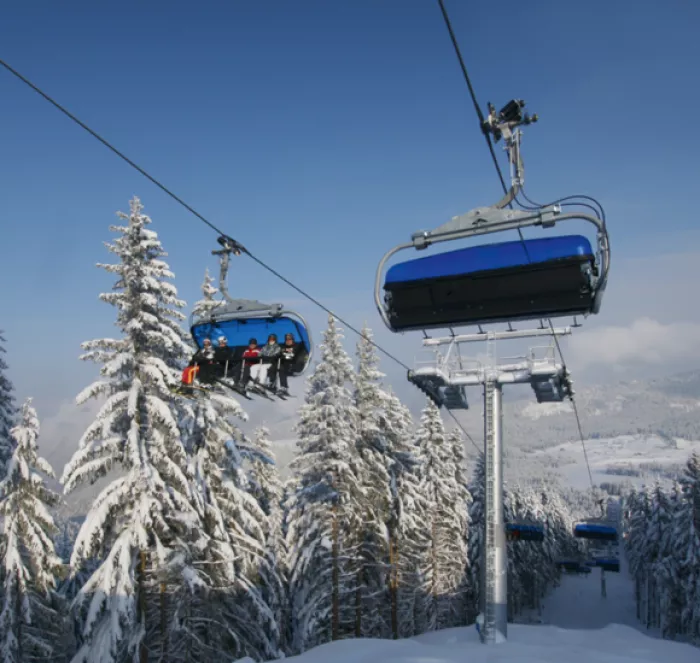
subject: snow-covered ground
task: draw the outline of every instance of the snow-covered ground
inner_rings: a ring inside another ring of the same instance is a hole
[[[628,626],[610,625],[594,633],[584,630],[569,630],[551,626],[529,626],[516,624],[509,625],[508,642],[493,646],[485,646],[479,641],[477,633],[471,628],[448,629],[410,639],[394,641],[378,640],[347,640],[327,644],[288,660],[298,663],[542,663],[637,663],[668,661],[675,663],[697,663],[700,658],[700,649],[685,644],[653,639]]]
[[[612,438],[590,439],[586,440],[585,445],[595,483],[607,481],[612,483],[626,481],[638,486],[654,479],[651,475],[644,477],[624,476],[605,473],[606,468],[623,466],[636,467],[652,463],[663,466],[684,465],[694,449],[700,451],[700,441],[690,441],[681,439],[669,440],[656,435],[625,435]],[[530,459],[545,467],[556,470],[568,484],[583,489],[590,485],[580,440],[574,440],[545,449],[524,454]]]
[[[627,574],[626,563],[622,560],[621,574],[606,573],[607,599],[601,596],[600,572],[596,569],[588,576],[564,576],[561,585],[546,599],[541,618],[545,623],[540,625],[508,624],[508,642],[490,646],[483,645],[473,627],[444,630],[409,639],[395,641],[377,640],[348,640],[327,644],[291,659],[298,663],[563,663],[638,663],[668,661],[675,663],[699,663],[700,649],[687,644],[663,640],[647,633],[636,619],[632,581]]]

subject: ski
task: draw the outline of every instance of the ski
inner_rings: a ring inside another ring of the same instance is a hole
[[[239,386],[234,383],[226,381],[226,380],[221,378],[217,378],[216,381],[220,384],[242,396],[247,399],[252,401],[253,399],[247,392],[245,389]]]
[[[198,386],[184,385],[179,385],[176,387],[169,387],[169,389],[173,394],[184,397],[190,400],[196,400],[201,397],[208,398],[209,396],[209,390]]]

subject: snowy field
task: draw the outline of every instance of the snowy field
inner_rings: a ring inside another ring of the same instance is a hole
[[[655,435],[625,435],[612,438],[588,439],[585,444],[595,483],[606,482],[617,483],[628,481],[636,486],[652,482],[656,476],[651,471],[646,477],[625,476],[604,473],[606,468],[625,466],[636,468],[646,464],[656,464],[664,466],[684,465],[694,450],[700,451],[700,441],[692,441],[677,439],[671,441]],[[589,481],[580,440],[574,440],[547,449],[528,452],[524,455],[535,463],[555,471],[563,477],[568,484],[576,488],[583,489],[588,487]]]
[[[449,629],[409,639],[395,641],[373,640],[347,640],[327,644],[288,660],[301,663],[527,663],[629,663],[669,661],[675,663],[697,663],[700,658],[700,649],[688,645],[651,638],[630,627],[612,624],[594,632],[587,630],[569,630],[551,626],[531,626],[511,624],[509,628],[509,640],[505,643],[493,646],[485,646],[479,641],[477,633],[471,628]]]
[[[369,640],[348,640],[324,645],[290,660],[300,663],[570,663],[638,663],[666,661],[676,663],[699,663],[700,649],[687,644],[659,639],[654,632],[648,633],[636,619],[632,582],[627,573],[627,566],[623,557],[620,574],[606,573],[606,599],[601,596],[600,571],[594,570],[588,577],[563,575],[561,585],[547,598],[540,618],[544,623],[540,625],[508,624],[508,642],[493,646],[482,645],[474,627],[449,629],[399,641]]]

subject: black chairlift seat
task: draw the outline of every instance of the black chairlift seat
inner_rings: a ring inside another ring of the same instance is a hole
[[[594,307],[596,266],[595,256],[589,240],[579,234],[556,237],[513,241],[470,247],[396,264],[387,271],[384,285],[386,312],[392,328],[399,331],[573,315],[588,315]]]
[[[587,574],[591,573],[591,569],[583,564],[579,561],[573,560],[562,560],[557,562],[557,565],[565,571],[570,573]]]
[[[540,525],[520,523],[507,523],[505,527],[506,529],[506,536],[509,540],[522,541],[531,541],[540,542],[544,540],[544,528]]]
[[[451,385],[443,387],[442,394],[444,405],[448,410],[469,409],[465,388],[463,386]]]
[[[616,528],[599,522],[590,522],[583,522],[575,524],[573,533],[576,538],[582,538],[591,540],[612,541],[617,541],[618,535]]]
[[[604,571],[619,573],[620,571],[620,563],[619,559],[598,559],[596,562],[596,566],[600,568]]]

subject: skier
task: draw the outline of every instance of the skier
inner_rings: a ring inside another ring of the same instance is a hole
[[[276,380],[280,358],[283,350],[277,341],[277,335],[273,333],[269,335],[266,345],[262,349],[260,353],[264,363],[268,365],[267,380],[267,387],[274,391],[275,390]]]
[[[216,362],[217,374],[221,377],[227,378],[230,375],[237,375],[234,359],[234,349],[227,345],[227,339],[225,336],[221,336],[217,339],[218,345],[214,352],[214,358]],[[240,367],[240,362],[237,363]]]
[[[278,365],[273,364],[268,373],[268,377],[271,383],[274,384],[277,376],[277,369],[279,366],[280,391],[284,394],[288,394],[288,378],[302,348],[301,344],[297,344],[292,333],[287,333],[285,336],[285,341],[283,346],[281,346],[281,352]]]
[[[251,368],[260,364],[261,358],[261,351],[255,338],[250,338],[248,347],[244,352],[242,356],[243,362],[243,375],[240,384],[241,388],[245,390],[247,384],[251,378]]]
[[[194,381],[195,376],[198,376],[201,381],[207,383],[211,383],[215,371],[214,362],[214,349],[209,338],[203,339],[203,347],[197,350],[192,357],[187,368],[183,371],[182,378],[183,385],[191,385]]]

